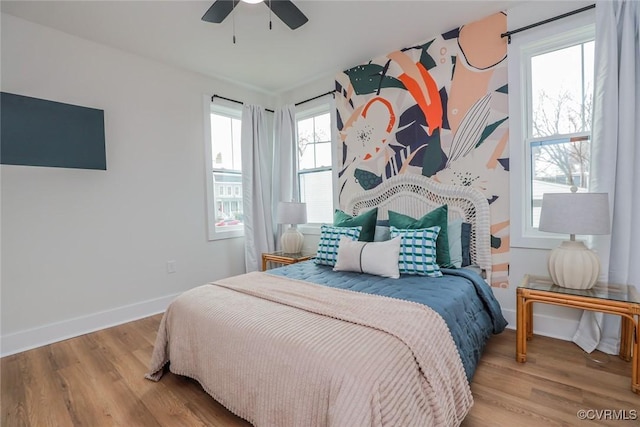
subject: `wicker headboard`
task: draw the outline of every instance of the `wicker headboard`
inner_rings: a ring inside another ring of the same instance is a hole
[[[468,186],[447,185],[439,183],[430,178],[416,174],[404,174],[394,176],[373,189],[356,194],[351,199],[346,201],[345,212],[354,215],[364,212],[374,207],[378,207],[378,220],[388,219],[388,211],[391,210],[417,218],[444,204],[448,205],[449,220],[461,218],[466,222],[471,224],[471,241],[470,246],[471,262],[481,267],[486,275],[486,280],[490,283],[491,270],[490,223],[489,205],[485,196],[478,190]]]

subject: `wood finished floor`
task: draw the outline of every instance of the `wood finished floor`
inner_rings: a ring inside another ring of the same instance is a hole
[[[205,393],[196,381],[167,373],[158,384],[144,379],[161,316],[157,315],[126,324],[3,358],[1,364],[1,426],[172,426],[250,426],[247,422],[237,418]],[[631,364],[610,355],[607,365],[599,366],[588,360],[580,349],[572,343],[537,336],[529,343],[527,364],[519,364],[514,361],[515,331],[508,330],[490,340],[472,383],[475,404],[462,426],[592,426],[596,425],[639,426],[640,420],[614,421],[580,421],[575,414],[582,409],[640,410],[640,397],[630,391]]]

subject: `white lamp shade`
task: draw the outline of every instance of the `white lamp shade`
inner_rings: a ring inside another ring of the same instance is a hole
[[[544,193],[543,198],[539,226],[539,230],[547,232],[578,235],[604,235],[610,233],[610,225],[608,193]]]
[[[276,220],[277,224],[305,224],[307,221],[307,216],[306,203],[294,202],[279,202],[277,211]]]
[[[549,257],[548,266],[551,277],[556,284],[563,287],[575,289],[589,289],[594,286],[597,281],[600,270],[600,264],[596,254],[591,251],[581,241],[574,241],[575,235],[594,235],[609,234],[610,228],[608,193],[576,193],[574,186],[571,193],[544,193],[543,198],[539,227],[541,231],[571,235],[571,240],[563,242],[559,247],[552,250]]]

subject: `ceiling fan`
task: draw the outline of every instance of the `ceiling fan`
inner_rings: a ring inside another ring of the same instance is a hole
[[[254,4],[264,2],[271,10],[279,18],[292,29],[296,29],[306,23],[309,19],[289,0],[241,0],[243,1]],[[221,23],[231,12],[236,6],[240,0],[216,0],[203,16],[201,19],[206,22]]]

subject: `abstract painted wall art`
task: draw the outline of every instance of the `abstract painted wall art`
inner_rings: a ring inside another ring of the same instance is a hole
[[[336,77],[336,107],[341,150],[339,169],[339,195],[340,207],[351,194],[373,188],[394,175],[406,173],[422,174],[442,183],[475,187],[486,195],[491,207],[493,273],[492,286],[508,287],[509,244],[509,190],[507,42],[499,35],[506,31],[506,14],[498,13],[429,39],[425,42],[393,52],[347,70]]]

